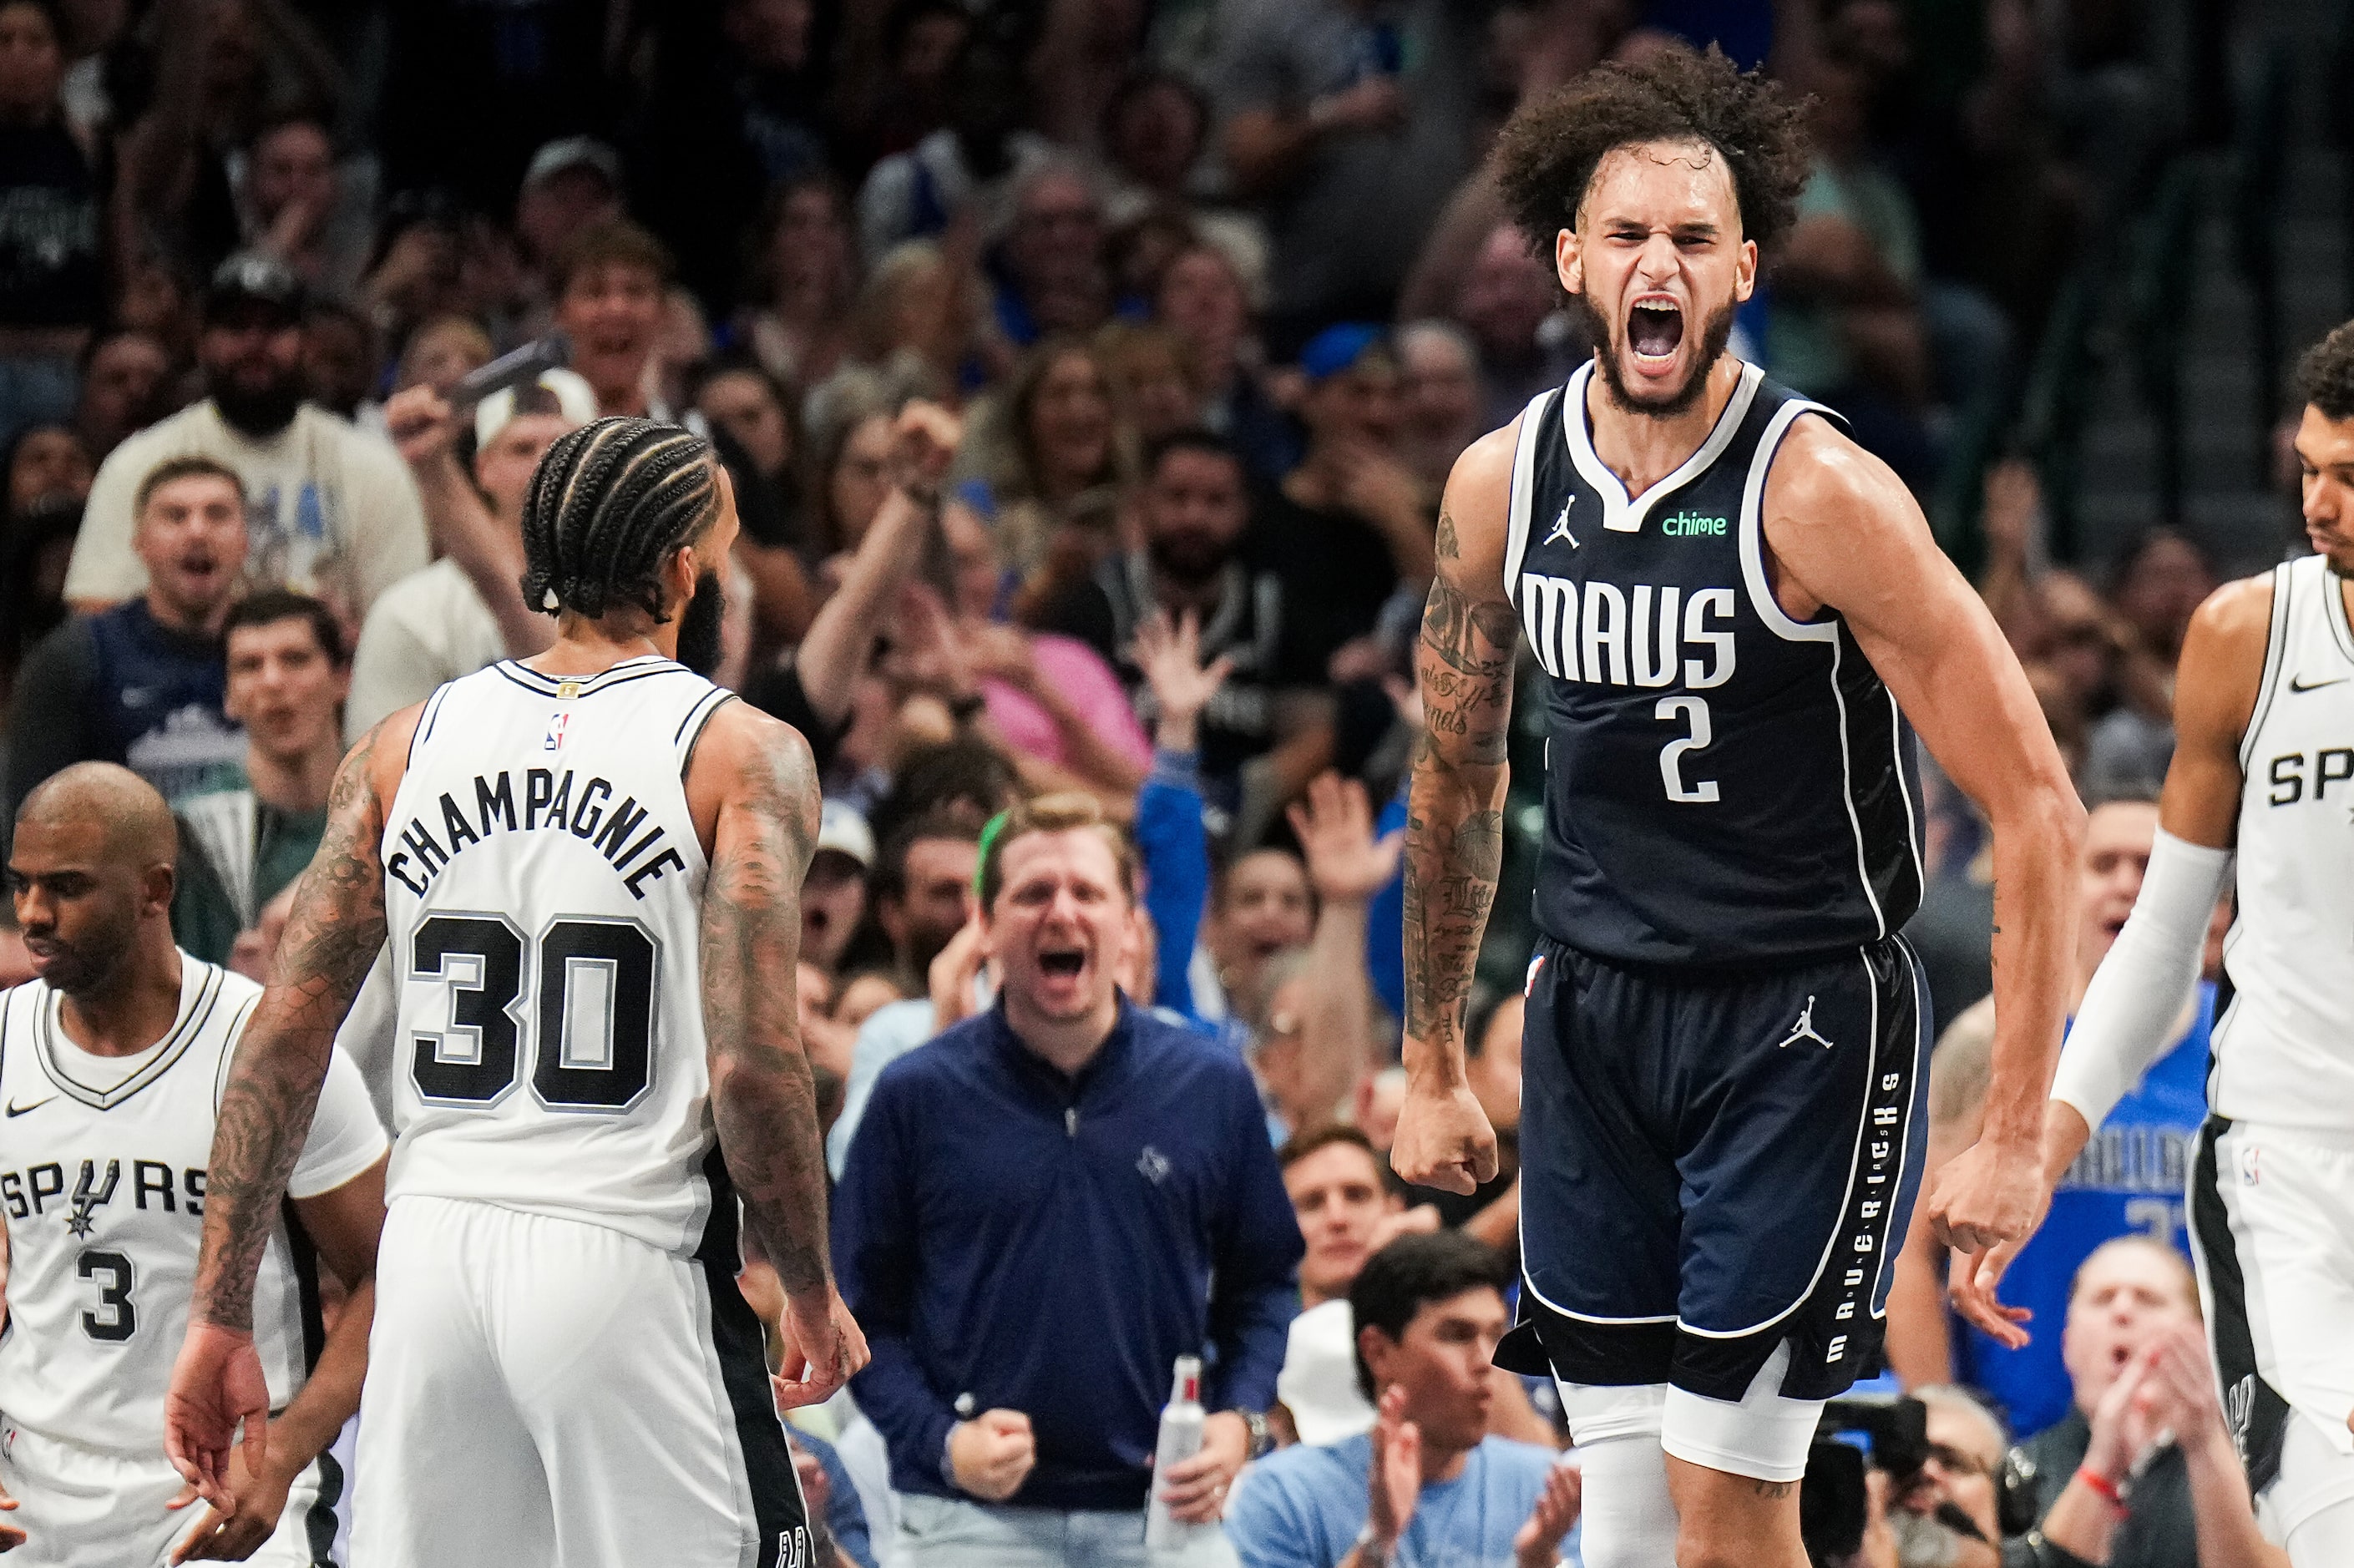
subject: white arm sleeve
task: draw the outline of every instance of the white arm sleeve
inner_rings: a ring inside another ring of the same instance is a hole
[[[2208,926],[2231,865],[2231,852],[2190,843],[2158,831],[2142,887],[2127,921],[2094,977],[2060,1058],[2051,1097],[2077,1109],[2094,1130],[2164,1050],[2198,982]]]

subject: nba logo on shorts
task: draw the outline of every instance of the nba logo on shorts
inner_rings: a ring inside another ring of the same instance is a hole
[[[571,710],[562,710],[551,716],[542,749],[552,752],[561,749],[564,744]]]
[[[2257,1146],[2246,1146],[2240,1150],[2239,1160],[2241,1177],[2243,1186],[2253,1187],[2259,1184],[2260,1177],[2259,1160],[2260,1150]]]
[[[1543,954],[1538,954],[1532,958],[1528,968],[1524,987],[1524,997],[1532,997],[1534,986],[1545,960]]]

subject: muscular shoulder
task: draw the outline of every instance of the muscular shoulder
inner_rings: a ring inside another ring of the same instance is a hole
[[[801,828],[802,837],[813,842],[821,796],[813,755],[805,738],[792,726],[739,700],[722,704],[712,714],[694,746],[684,781],[691,810],[707,847],[720,810],[730,806],[752,807]]]
[[[1456,460],[1445,489],[1436,549],[1441,570],[1450,576],[1483,569],[1491,564],[1500,569],[1505,546],[1513,467],[1522,416],[1478,439]]]
[[[1817,522],[1847,525],[1877,522],[1893,523],[1916,512],[1908,488],[1885,462],[1863,448],[1830,419],[1808,412],[1793,421],[1774,458],[1763,499],[1766,522],[1803,525]]]
[[[2229,582],[2214,590],[2195,611],[2185,634],[2184,659],[2249,661],[2251,678],[2260,670],[2270,632],[2274,579],[2269,572]]]

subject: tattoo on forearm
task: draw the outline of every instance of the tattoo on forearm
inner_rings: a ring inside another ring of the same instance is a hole
[[[789,1293],[814,1288],[828,1278],[824,1171],[811,1069],[798,1034],[797,986],[800,887],[814,847],[819,794],[807,748],[796,741],[776,747],[758,776],[748,781],[748,800],[732,809],[743,829],[730,833],[709,872],[702,906],[701,961],[705,1024],[711,1054],[713,1110],[722,1151],[756,1235]]]
[[[208,1166],[204,1236],[191,1308],[196,1319],[239,1330],[251,1329],[253,1291],[260,1262],[313,1115],[335,1033],[385,939],[383,885],[376,848],[382,823],[370,777],[376,736],[372,731],[342,763],[330,793],[327,831],[298,891],[275,961],[270,984],[246,1027],[224,1089]]]
[[[1407,1034],[1426,1042],[1458,1031],[1500,874],[1502,842],[1501,801],[1517,626],[1510,605],[1499,599],[1471,600],[1441,571],[1428,596],[1417,662],[1426,730],[1416,755],[1408,810],[1404,913]],[[1442,561],[1460,558],[1452,517],[1442,514],[1437,549]]]

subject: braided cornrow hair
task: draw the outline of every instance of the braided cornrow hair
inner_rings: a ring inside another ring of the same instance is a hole
[[[567,609],[595,619],[626,604],[663,619],[662,566],[672,551],[694,539],[716,514],[720,497],[710,443],[678,426],[639,418],[608,417],[567,433],[552,445],[535,471],[521,519],[526,566],[522,583],[525,602],[535,609]]]

